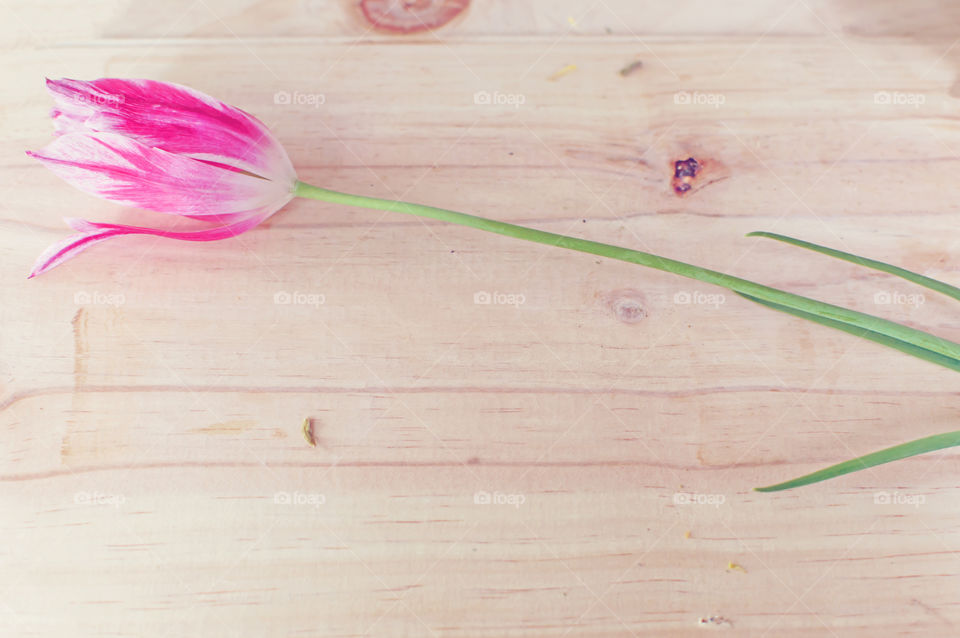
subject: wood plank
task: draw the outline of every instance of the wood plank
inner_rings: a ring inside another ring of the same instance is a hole
[[[573,4],[479,3],[437,39],[357,35],[345,4],[260,2],[225,11],[224,21],[201,20],[202,2],[177,26],[160,19],[158,7],[98,7],[88,23],[64,15],[35,35],[4,32],[0,220],[0,373],[0,558],[0,629],[4,635],[216,635],[683,636],[711,628],[739,635],[949,635],[960,618],[953,584],[957,574],[956,452],[913,459],[790,493],[762,496],[749,489],[914,437],[955,429],[958,383],[949,372],[868,343],[756,307],[727,293],[668,275],[432,222],[296,201],[261,227],[234,240],[202,245],[131,237],[103,244],[36,280],[23,278],[40,249],[69,233],[59,217],[170,225],[164,216],[119,208],[72,190],[21,153],[50,138],[42,76],[144,76],[192,85],[259,115],[287,145],[303,180],[343,190],[413,200],[673,256],[960,338],[954,305],[885,276],[742,234],[758,228],[802,236],[960,283],[954,258],[959,131],[952,88],[957,72],[946,29],[892,19],[892,3],[868,15],[852,4],[810,5],[830,20],[791,17],[758,40],[774,3],[725,10],[731,28],[710,19],[721,8],[628,10],[653,38],[603,32],[602,5],[578,23],[585,32],[555,41]],[[706,167],[691,191],[679,196],[671,185],[674,162],[693,156]],[[303,418],[312,419],[317,447],[302,438]],[[645,65],[625,78],[617,72],[638,56]],[[551,75],[572,62],[578,69],[553,81]]]

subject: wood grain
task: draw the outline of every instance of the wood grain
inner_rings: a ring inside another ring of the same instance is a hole
[[[895,3],[670,3],[478,2],[445,29],[403,38],[368,30],[351,2],[204,2],[4,5],[0,10],[2,61],[0,180],[0,340],[0,629],[9,636],[568,636],[695,635],[716,630],[739,636],[954,635],[959,621],[956,452],[895,463],[794,492],[763,496],[749,490],[892,444],[956,428],[958,381],[949,372],[669,275],[427,221],[296,201],[259,228],[234,240],[202,245],[133,237],[102,244],[39,279],[24,279],[37,253],[68,233],[61,216],[171,225],[165,216],[120,208],[74,191],[22,153],[50,138],[42,77],[152,77],[190,85],[258,114],[285,142],[303,180],[351,192],[407,199],[656,252],[871,312],[960,340],[954,305],[879,274],[743,234],[755,229],[782,232],[892,262],[957,284],[958,150],[956,8],[930,0],[906,10]],[[674,161],[695,157],[705,169],[683,197],[671,188]],[[304,418],[313,419],[316,448],[300,432]],[[624,78],[618,71],[638,58],[644,65]]]

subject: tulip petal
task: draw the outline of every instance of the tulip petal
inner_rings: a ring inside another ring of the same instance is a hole
[[[80,232],[52,245],[45,250],[36,261],[28,277],[32,278],[49,270],[65,262],[91,246],[116,236],[136,234],[144,234],[187,241],[214,241],[231,238],[248,231],[259,224],[277,210],[272,207],[249,213],[242,219],[233,223],[197,231],[170,231],[151,228],[92,222],[86,220],[73,218],[65,220],[70,227]]]
[[[47,86],[56,103],[52,116],[58,133],[85,132],[111,132],[130,137],[146,145],[174,153],[221,163],[277,181],[293,181],[297,176],[284,148],[261,121],[244,111],[188,87],[170,83],[141,79],[104,78],[92,81],[65,79],[47,81]]]
[[[269,180],[147,146],[132,139],[114,133],[68,133],[57,138],[42,150],[27,153],[41,161],[58,176],[85,192],[123,204],[171,214],[198,216],[227,215],[253,210],[266,206],[280,207],[292,198],[293,182],[283,183]]]
[[[49,270],[66,261],[90,246],[105,240],[117,234],[104,231],[94,231],[71,236],[48,247],[37,259],[28,277],[32,278]]]

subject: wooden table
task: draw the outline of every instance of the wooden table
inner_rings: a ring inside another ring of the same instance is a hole
[[[238,239],[202,245],[134,236],[102,244],[39,279],[24,279],[40,250],[69,233],[61,217],[169,225],[169,217],[119,207],[73,190],[22,152],[51,138],[43,77],[146,77],[188,84],[259,115],[285,142],[303,180],[336,189],[431,204],[671,256],[960,338],[955,304],[884,275],[744,234],[755,229],[777,231],[864,254],[958,284],[960,9],[944,0],[907,4],[842,1],[666,3],[479,0],[446,26],[405,36],[372,28],[353,2],[272,0],[73,3],[0,4],[2,75],[0,382],[0,634],[7,636],[686,636],[718,631],[737,636],[946,636],[959,634],[957,452],[906,460],[793,492],[760,495],[750,489],[919,436],[957,429],[957,375],[868,342],[763,309],[724,291],[643,268],[407,217],[300,200]],[[703,168],[685,193],[672,182],[675,163],[692,156]],[[312,448],[301,431],[306,418],[316,437]]]

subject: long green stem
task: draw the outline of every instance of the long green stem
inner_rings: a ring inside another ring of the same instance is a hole
[[[343,193],[298,182],[295,189],[295,196],[328,202],[431,218],[537,243],[565,248],[653,268],[722,287],[778,306],[869,331],[942,356],[955,362],[960,360],[960,344],[882,318],[822,302],[729,275],[649,253],[534,229],[430,206]]]

